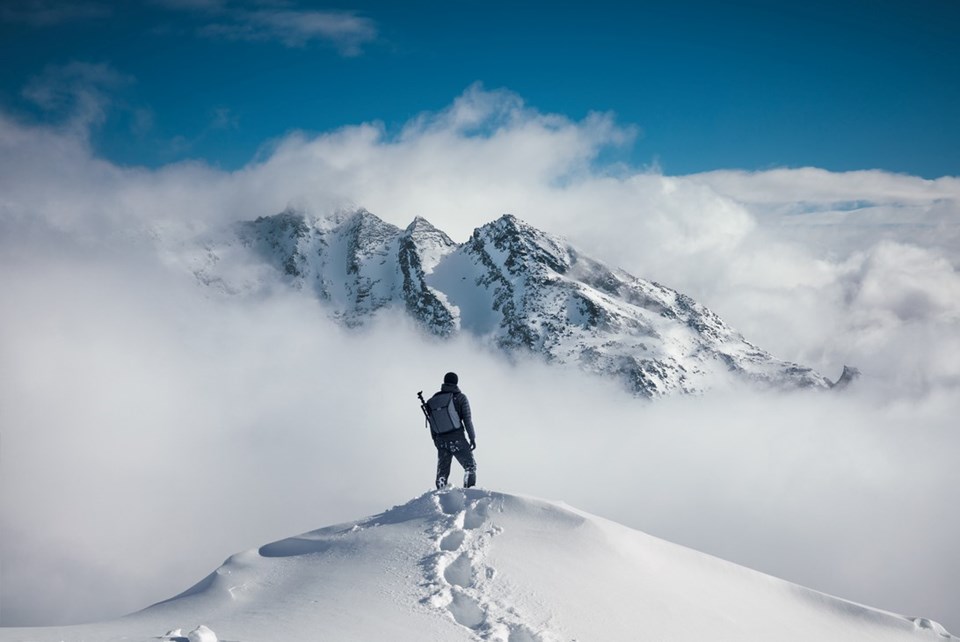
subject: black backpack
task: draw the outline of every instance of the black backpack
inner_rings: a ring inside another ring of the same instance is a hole
[[[461,429],[461,421],[454,402],[455,392],[438,392],[427,401],[427,419],[433,434],[443,434],[453,432]]]

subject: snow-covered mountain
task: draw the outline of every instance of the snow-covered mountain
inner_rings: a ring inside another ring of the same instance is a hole
[[[193,269],[201,281],[231,292],[257,288],[256,278],[245,282],[223,267],[239,254],[252,252],[293,287],[311,291],[328,305],[332,315],[348,326],[362,325],[383,309],[402,308],[426,331],[443,338],[465,331],[511,354],[536,354],[552,363],[575,365],[589,372],[620,378],[638,396],[655,397],[674,392],[700,392],[727,376],[775,387],[832,387],[826,378],[807,367],[777,359],[751,343],[703,305],[670,288],[634,276],[587,257],[565,241],[537,230],[508,214],[478,229],[461,245],[418,216],[404,231],[363,209],[320,219],[291,210],[235,226],[227,236],[207,241]]]
[[[372,517],[307,533],[232,556],[216,571],[180,596],[115,621],[77,626],[24,629],[0,629],[0,641],[66,642],[145,642],[159,640],[183,642],[290,642],[390,640],[400,642],[472,640],[524,642],[668,640],[674,642],[717,640],[799,642],[908,642],[957,640],[936,623],[923,618],[909,618],[850,603],[661,540],[558,503],[475,489],[455,489],[430,493]]]

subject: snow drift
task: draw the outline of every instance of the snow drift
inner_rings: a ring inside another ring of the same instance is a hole
[[[563,640],[749,640],[870,642],[956,639],[930,619],[904,617],[844,601],[658,539],[562,504],[477,489],[431,492],[367,519],[321,529],[232,556],[215,572],[179,596],[112,622],[66,627],[0,630],[0,640],[58,641],[215,640],[241,642],[341,640],[495,640],[507,642],[553,642]]]

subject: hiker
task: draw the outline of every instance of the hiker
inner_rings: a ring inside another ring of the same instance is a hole
[[[472,451],[476,448],[476,441],[470,406],[467,397],[458,388],[458,374],[449,371],[445,376],[440,391],[436,393],[427,401],[425,410],[438,456],[436,479],[436,487],[440,489],[446,487],[449,477],[452,458],[455,457],[464,470],[464,488],[474,487],[476,480],[476,462]]]

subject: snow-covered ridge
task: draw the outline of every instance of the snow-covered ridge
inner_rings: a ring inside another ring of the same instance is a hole
[[[711,640],[890,642],[956,640],[938,624],[924,618],[908,618],[844,601],[675,545],[559,503],[476,489],[428,493],[374,516],[285,539],[233,556],[207,578],[177,597],[116,621],[79,626],[36,629],[0,629],[0,640],[97,640],[101,642],[187,639],[181,631],[196,626],[189,640],[312,642],[316,640],[485,640],[507,642],[555,642],[570,640],[669,640],[676,642]]]
[[[241,253],[251,254],[291,287],[312,292],[328,305],[332,316],[348,326],[363,325],[383,309],[403,309],[427,332],[442,338],[466,331],[509,354],[533,353],[552,363],[574,365],[589,372],[618,378],[636,395],[656,397],[675,392],[696,393],[731,377],[768,386],[830,388],[832,383],[810,368],[777,359],[749,342],[703,305],[657,282],[644,280],[585,256],[566,241],[531,227],[510,214],[476,229],[468,240],[461,245],[419,216],[403,231],[363,209],[318,219],[294,210],[238,224],[227,237],[205,243],[201,261],[192,264],[201,282],[235,293],[257,288],[249,282],[233,283],[229,267]]]

